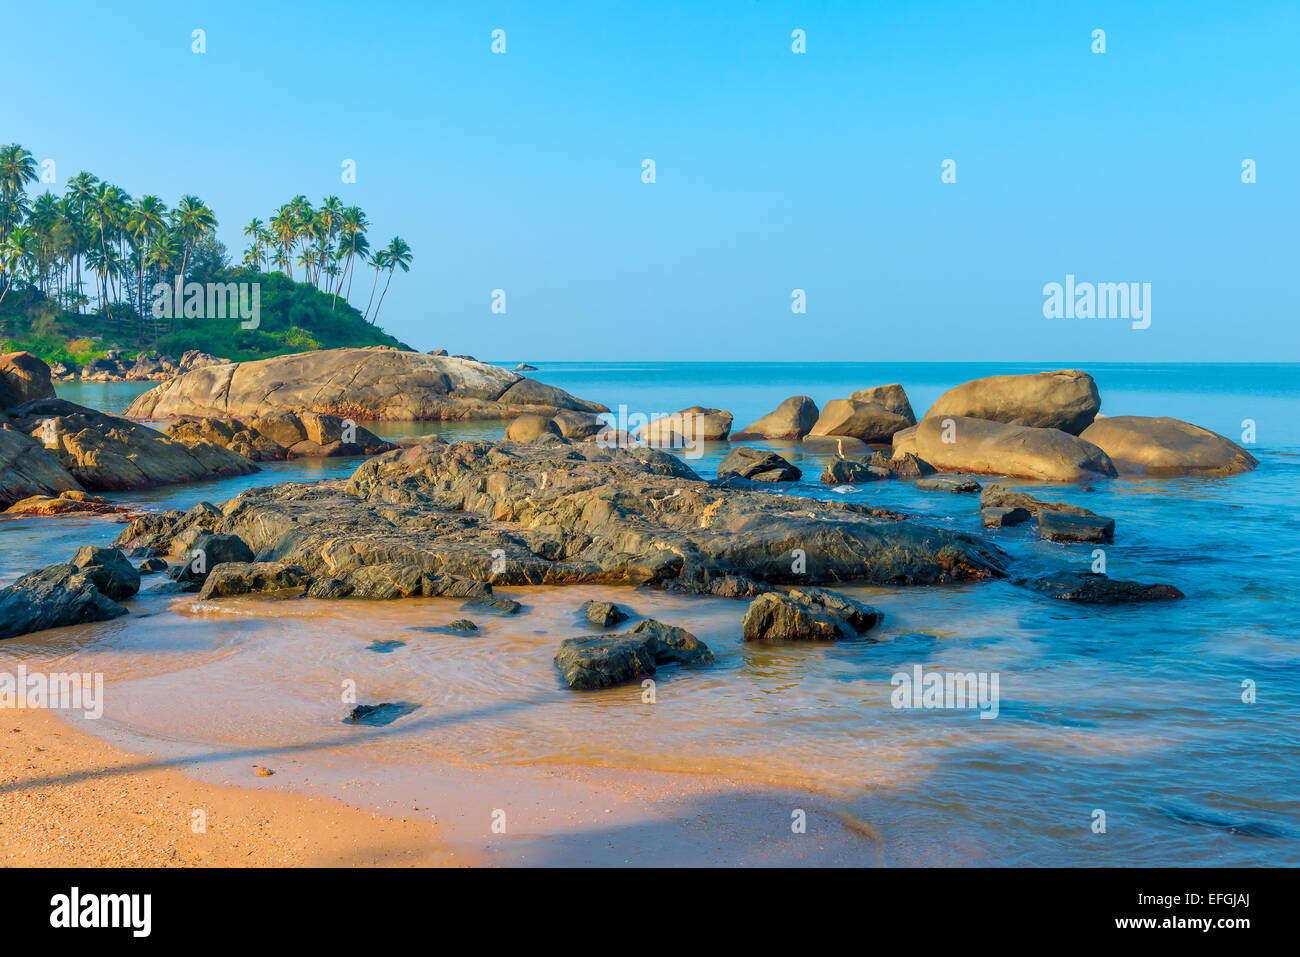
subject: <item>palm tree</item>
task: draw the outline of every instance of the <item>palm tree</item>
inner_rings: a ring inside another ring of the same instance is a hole
[[[350,299],[354,256],[361,255],[363,259],[370,248],[365,232],[369,225],[362,210],[356,206],[350,206],[344,210],[340,225],[340,240],[339,253],[347,252],[346,263],[342,272],[348,276],[348,291],[345,297]],[[339,281],[334,290],[334,298],[332,302],[332,311],[343,280],[340,274]]]
[[[363,314],[363,318],[368,318],[371,304],[373,303],[374,295],[377,285],[377,280],[381,269],[387,266],[388,249],[384,248],[379,250],[373,254],[369,263],[375,267],[375,275],[372,284],[372,290],[365,314]]]
[[[183,283],[190,251],[203,237],[217,225],[215,216],[210,208],[198,197],[191,195],[184,195],[172,215],[172,227],[179,235],[183,243],[180,276]]]
[[[327,263],[332,259],[333,241],[334,237],[339,230],[344,213],[344,208],[338,197],[333,194],[324,199],[317,213],[317,217],[324,246],[323,252],[324,256],[323,262]],[[325,291],[329,291],[328,278]]]
[[[130,213],[128,227],[138,254],[139,268],[137,275],[137,310],[139,315],[144,316],[144,301],[143,286],[146,260],[150,241],[166,232],[166,206],[158,196],[146,195],[140,199]]]
[[[245,264],[255,268],[261,265],[262,238],[265,232],[265,224],[258,218],[253,218],[243,229],[243,235],[250,238],[252,242],[245,255]]]
[[[272,232],[279,245],[279,250],[275,258],[277,265],[284,269],[285,275],[293,279],[291,253],[292,246],[297,237],[297,216],[288,204],[278,208],[273,216],[270,224]]]
[[[413,256],[409,245],[399,237],[395,237],[385,250],[388,272],[384,290],[375,309],[375,315],[371,322],[376,322],[383,300],[396,267],[400,267],[405,272],[409,272],[410,266]]]
[[[25,192],[27,183],[36,181],[36,163],[31,153],[16,143],[0,147],[0,198],[15,204],[18,196]],[[4,223],[0,222],[0,240],[2,242],[8,230]],[[7,224],[11,229],[16,223]]]
[[[0,303],[15,280],[19,270],[23,271],[27,282],[30,283],[30,272],[36,249],[36,238],[27,226],[20,225],[13,228],[0,248],[0,272],[4,272],[8,277],[3,290],[0,290]]]

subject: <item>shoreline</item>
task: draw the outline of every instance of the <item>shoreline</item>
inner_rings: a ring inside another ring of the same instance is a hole
[[[267,786],[258,788],[200,782],[172,766],[121,750],[46,711],[5,710],[0,731],[0,867],[244,867],[329,866],[355,867],[470,866],[480,862],[464,850],[447,847],[438,827],[426,821],[378,814],[337,801]],[[206,818],[203,833],[194,833],[194,811],[201,810]]]

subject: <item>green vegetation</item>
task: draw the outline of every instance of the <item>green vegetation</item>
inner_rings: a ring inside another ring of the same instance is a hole
[[[33,154],[16,144],[0,147],[0,351],[27,349],[49,362],[81,365],[115,350],[128,356],[142,352],[179,356],[190,348],[237,360],[338,346],[403,345],[375,324],[394,271],[408,272],[413,253],[400,236],[373,252],[366,233],[370,225],[360,207],[344,207],[337,196],[327,197],[317,209],[301,195],[276,210],[268,226],[256,218],[242,230],[250,242],[241,267],[232,267],[225,246],[215,238],[216,215],[200,198],[187,194],[170,210],[160,198],[149,194],[138,199],[84,171],[69,179],[62,198],[47,190],[33,199],[26,190],[38,177]],[[243,328],[237,316],[175,316],[156,309],[155,288],[174,285],[179,275],[185,283],[258,283],[261,315],[255,328]],[[364,315],[349,302],[357,269],[364,271],[357,296],[368,296]]]

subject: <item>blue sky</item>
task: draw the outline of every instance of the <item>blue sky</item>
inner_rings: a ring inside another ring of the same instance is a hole
[[[233,255],[243,253],[242,225],[295,195],[336,195],[367,210],[376,242],[401,234],[416,253],[411,274],[395,276],[380,323],[418,350],[440,347],[494,359],[1229,361],[1299,361],[1300,4],[1094,3],[396,3],[316,2],[278,11],[260,3],[2,2],[4,21],[22,42],[7,43],[0,137],[55,161],[60,184],[83,167],[137,195],[197,193],[214,208]],[[1042,286],[1070,273],[1082,280],[1152,283],[1152,327],[1134,331],[1125,320],[1044,319]],[[491,314],[491,291],[506,290],[507,314]],[[790,312],[794,288],[807,290],[807,314]],[[357,161],[357,183],[340,182],[342,160]],[[191,53],[192,29],[206,30],[207,53]],[[791,53],[793,29],[806,30],[807,54]],[[1258,182],[1240,182],[1244,158],[1256,160]],[[507,53],[491,53],[491,32],[506,30]],[[956,160],[957,183],[941,183],[941,162]],[[1093,29],[1106,30],[1106,54],[1091,53]],[[641,182],[644,158],[655,159],[657,183]]]

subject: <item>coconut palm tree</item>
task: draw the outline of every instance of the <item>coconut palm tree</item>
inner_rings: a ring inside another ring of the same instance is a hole
[[[358,206],[350,206],[344,210],[341,220],[339,254],[346,252],[346,262],[343,269],[343,274],[347,275],[348,290],[345,298],[350,299],[354,258],[359,254],[363,260],[370,247],[365,232],[369,225],[364,213]],[[335,288],[332,309],[337,298],[337,294],[342,285],[343,277],[341,274]]]
[[[372,254],[369,264],[375,266],[375,274],[372,284],[372,290],[366,311],[363,315],[363,318],[368,318],[371,305],[373,302],[380,270],[387,267],[388,250],[385,248],[379,250]]]
[[[376,306],[374,318],[370,321],[376,322],[385,295],[395,270],[398,266],[405,272],[409,272],[410,266],[413,256],[409,245],[399,237],[395,237],[385,250],[388,273],[384,289]]]
[[[143,285],[149,246],[159,236],[163,235],[167,228],[167,208],[163,201],[155,195],[146,195],[139,200],[131,211],[128,220],[128,227],[138,258],[139,268],[137,274],[137,313],[143,317],[144,311],[144,300]]]
[[[205,235],[216,227],[217,221],[211,209],[198,197],[191,195],[184,195],[172,215],[172,227],[184,243],[179,274],[183,282],[190,252]]]

